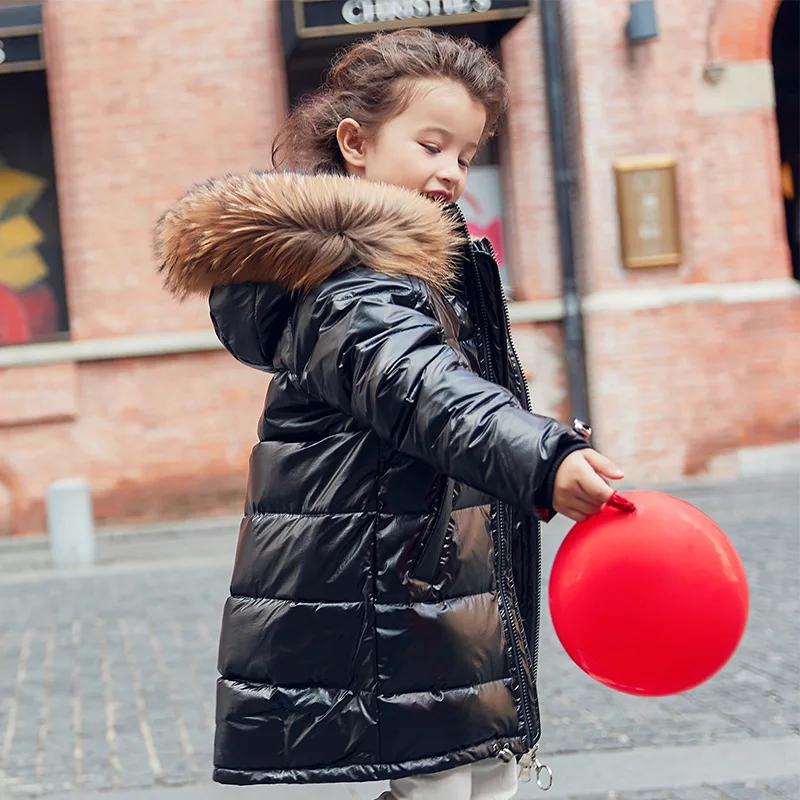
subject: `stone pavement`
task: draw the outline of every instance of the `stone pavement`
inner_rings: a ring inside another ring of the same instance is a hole
[[[232,788],[209,785],[217,631],[235,544],[235,526],[223,522],[193,534],[184,526],[175,526],[175,535],[108,536],[98,544],[105,564],[81,572],[61,573],[42,567],[43,556],[34,543],[0,543],[0,798],[49,795],[48,800],[189,800],[347,798],[370,800],[382,790],[380,785]],[[656,699],[636,698],[612,692],[589,679],[569,661],[556,639],[545,608],[539,669],[544,733],[540,752],[556,771],[556,784],[548,796],[524,785],[518,797],[637,800],[800,799],[800,482],[797,475],[778,475],[736,483],[673,487],[672,491],[709,513],[731,537],[745,562],[751,588],[751,616],[743,643],[729,665],[709,683],[681,696]],[[558,522],[545,528],[546,564],[550,564],[567,526]]]

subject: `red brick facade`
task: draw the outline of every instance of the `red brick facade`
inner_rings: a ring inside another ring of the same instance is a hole
[[[776,0],[676,0],[658,4],[660,37],[630,52],[623,34],[628,5],[624,0],[569,0],[568,31],[577,90],[580,265],[585,302],[590,394],[597,445],[623,465],[634,480],[736,472],[739,449],[797,440],[800,349],[789,344],[800,326],[781,215],[779,170],[774,113],[761,87]],[[205,303],[178,305],[162,291],[149,252],[155,218],[184,188],[211,175],[267,167],[272,137],[285,113],[285,81],[277,5],[269,0],[197,0],[190,11],[180,0],[48,0],[45,6],[47,60],[71,334],[73,342],[209,330]],[[192,353],[0,367],[0,532],[43,531],[45,487],[58,478],[84,476],[91,482],[96,515],[101,522],[238,512],[267,376],[238,365],[222,351]],[[502,46],[513,97],[503,149],[508,227],[517,300],[556,301],[560,295],[559,260],[538,20],[534,15],[513,29]],[[684,259],[679,267],[632,270],[622,268],[612,163],[619,157],[667,152],[677,158]],[[564,417],[569,413],[559,321],[518,323],[515,333],[539,409]],[[721,61],[744,87],[726,107],[724,79],[717,87],[702,80],[707,61]]]

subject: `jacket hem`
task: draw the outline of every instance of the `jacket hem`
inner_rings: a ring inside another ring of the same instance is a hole
[[[522,737],[492,740],[448,754],[385,764],[352,764],[344,766],[325,766],[300,768],[256,769],[231,769],[215,765],[213,772],[213,781],[220,784],[239,785],[280,784],[300,784],[385,781],[411,776],[435,773],[494,757],[502,748],[507,747],[516,755],[521,755],[526,749]]]

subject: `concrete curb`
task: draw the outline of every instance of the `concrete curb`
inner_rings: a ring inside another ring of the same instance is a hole
[[[99,527],[96,532],[96,565],[105,565],[131,561],[150,561],[162,558],[183,558],[187,551],[218,552],[235,538],[241,517],[218,517],[175,520],[137,525]],[[704,477],[663,484],[636,484],[623,481],[618,485],[620,491],[648,488],[679,496],[686,495],[690,502],[696,500],[698,494],[711,493],[741,486],[751,491],[770,487],[775,481],[794,482],[797,489],[798,507],[800,512],[800,473],[795,468],[790,470],[782,469],[769,474],[761,474],[735,480]],[[52,570],[49,541],[46,533],[13,537],[0,537],[0,574],[22,571]]]
[[[96,552],[95,565],[105,565],[128,561],[150,561],[162,558],[179,558],[186,552],[206,552],[210,549],[215,551],[235,540],[241,517],[221,517],[170,521],[159,523],[98,528],[96,532]],[[53,570],[49,540],[46,533],[26,536],[0,538],[0,574],[25,570]]]

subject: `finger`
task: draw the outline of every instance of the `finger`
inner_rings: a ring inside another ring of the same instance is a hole
[[[577,483],[583,494],[580,499],[598,506],[597,510],[613,496],[614,491],[603,479],[590,470],[583,471],[577,479]]]
[[[583,521],[588,515],[586,514],[579,508],[575,502],[574,497],[570,497],[568,502],[554,502],[554,510],[558,513],[574,521]]]
[[[578,512],[587,516],[590,516],[597,513],[601,510],[604,504],[585,500],[573,496],[570,501],[570,508]]]
[[[612,480],[621,480],[624,476],[623,471],[609,459],[596,451],[589,449],[584,452],[585,459],[596,472]]]

